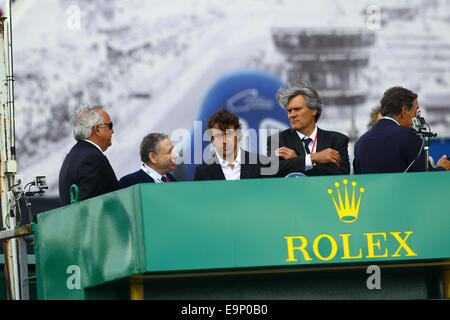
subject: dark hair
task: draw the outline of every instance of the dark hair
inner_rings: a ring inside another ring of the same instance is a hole
[[[159,142],[165,139],[168,139],[168,136],[166,134],[158,133],[151,133],[144,137],[141,143],[140,148],[140,153],[141,161],[145,163],[149,161],[149,153],[153,152],[157,154],[159,150]]]
[[[210,116],[207,122],[207,129],[212,129],[216,124],[222,130],[227,130],[231,124],[233,126],[234,130],[237,130],[241,128],[238,116],[230,112],[225,109],[220,109],[220,110],[216,112]]]
[[[407,106],[408,110],[412,109],[413,101],[418,98],[417,94],[405,88],[401,87],[392,87],[385,91],[384,95],[380,102],[381,106],[381,112],[382,116],[393,116],[398,115],[401,111],[403,106]]]

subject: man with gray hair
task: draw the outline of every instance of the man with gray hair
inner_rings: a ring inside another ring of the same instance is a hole
[[[70,189],[73,184],[77,185],[79,192],[79,200],[83,200],[114,191],[119,189],[118,181],[114,172],[107,158],[104,153],[112,143],[111,138],[114,132],[113,125],[109,115],[104,111],[102,106],[96,105],[85,107],[75,113],[72,121],[74,138],[78,141],[66,156],[59,173],[59,191],[60,201],[62,205],[67,205],[71,203],[70,198]]]
[[[349,174],[350,170],[348,151],[348,137],[338,132],[328,131],[318,128],[316,124],[320,117],[323,107],[319,94],[310,84],[302,80],[296,80],[288,83],[285,87],[279,89],[276,97],[279,104],[286,110],[292,128],[283,131],[276,135],[268,137],[267,145],[268,151],[268,156],[274,155],[279,156],[281,161],[294,161],[302,164],[302,170],[300,171],[309,176],[334,175]]]
[[[141,183],[156,183],[173,182],[177,180],[169,172],[175,169],[175,161],[178,156],[174,149],[174,148],[167,135],[160,133],[151,133],[144,137],[141,143],[140,150],[140,156],[143,163],[140,169],[137,171],[122,177],[119,182],[121,188],[125,188],[129,186]]]

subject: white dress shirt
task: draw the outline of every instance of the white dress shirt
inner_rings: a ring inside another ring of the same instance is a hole
[[[311,160],[311,154],[316,152],[317,146],[317,138],[316,140],[317,132],[317,127],[316,125],[314,130],[310,136],[306,136],[301,133],[298,131],[296,131],[298,135],[302,141],[301,142],[304,149],[305,149],[303,141],[303,138],[310,138],[311,140],[308,146],[309,150],[310,150],[310,154],[306,154],[306,149],[305,152],[305,171],[309,170],[313,168],[313,164]],[[315,145],[314,141],[316,141]]]
[[[385,116],[380,119],[387,119],[391,120],[397,124],[398,125],[400,125],[398,121],[390,117],[386,116]]]
[[[233,167],[233,169],[228,165],[229,163],[225,160],[221,158],[217,152],[216,153],[217,156],[219,160],[220,165],[226,180],[240,180],[241,170],[241,152],[240,148],[238,148],[238,152],[236,158],[232,163]]]

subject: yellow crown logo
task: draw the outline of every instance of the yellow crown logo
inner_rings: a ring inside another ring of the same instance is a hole
[[[339,182],[335,182],[335,186],[338,194],[339,207],[333,195],[333,191],[331,188],[327,190],[331,196],[335,206],[340,219],[342,222],[349,223],[353,222],[357,220],[360,204],[362,194],[365,190],[363,187],[359,188],[360,192],[358,200],[356,207],[355,206],[355,188],[357,184],[355,180],[352,183],[353,188],[352,197],[351,204],[350,204],[347,187],[348,181],[347,179],[344,179],[343,182],[345,186],[345,203],[343,203],[339,187],[340,186]]]

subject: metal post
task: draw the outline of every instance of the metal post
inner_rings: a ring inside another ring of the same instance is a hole
[[[130,286],[130,300],[144,300],[144,286],[142,276],[141,274],[136,274],[138,275],[134,275],[129,278]]]
[[[3,229],[13,229],[16,227],[15,206],[11,202],[9,190],[14,184],[17,168],[15,154],[14,95],[13,84],[12,51],[12,34],[11,11],[11,0],[5,0],[5,11],[6,17],[1,19],[0,26],[0,191],[1,201],[0,203]],[[8,284],[11,294],[8,298],[16,300],[20,299],[20,285],[19,268],[17,239],[5,240],[5,266],[8,271]]]
[[[7,70],[7,76],[8,100],[8,104],[10,123],[10,145],[11,159],[16,161],[15,140],[15,117],[14,94],[14,84],[13,61],[12,32],[12,11],[11,0],[6,0],[5,3],[6,29],[5,27],[7,42],[6,64]],[[14,183],[14,181],[11,182]]]
[[[20,271],[19,275],[20,283],[21,300],[30,300],[29,289],[28,265],[28,258],[26,241],[25,237],[20,237],[18,238],[19,246],[19,261]]]
[[[442,272],[443,278],[444,296],[445,299],[450,299],[450,266],[446,265],[448,266],[444,266],[444,268]],[[445,262],[450,263],[450,259],[444,259]]]
[[[423,139],[425,139],[424,144],[425,144],[424,148],[425,152],[425,171],[429,171],[429,152],[430,142],[430,138],[431,137],[427,136]]]

